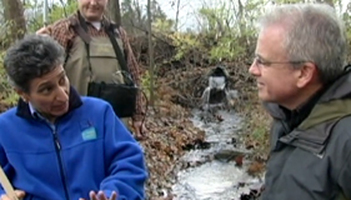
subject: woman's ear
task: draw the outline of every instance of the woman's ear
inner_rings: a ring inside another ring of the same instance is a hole
[[[24,102],[28,103],[29,102],[29,98],[27,93],[25,93],[22,89],[16,88],[15,89],[16,92]]]

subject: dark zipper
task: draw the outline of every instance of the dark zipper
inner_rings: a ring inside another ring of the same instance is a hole
[[[52,127],[53,135],[53,141],[54,139],[56,153],[59,164],[60,171],[61,175],[61,179],[64,189],[66,200],[70,200],[67,186],[66,181],[66,176],[64,170],[63,164],[62,161],[61,150],[61,146],[56,130],[56,126],[54,126]]]

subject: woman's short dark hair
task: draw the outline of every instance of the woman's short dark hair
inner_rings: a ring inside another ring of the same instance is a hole
[[[62,46],[52,38],[48,36],[40,35],[34,35],[28,35],[16,43],[7,50],[4,60],[4,65],[6,72],[9,76],[10,80],[14,86],[19,88],[26,92],[29,92],[29,85],[32,80],[40,77],[48,73],[58,66],[64,64],[65,52]]]

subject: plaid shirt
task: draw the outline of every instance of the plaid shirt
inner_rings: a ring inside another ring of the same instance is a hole
[[[78,36],[70,26],[70,21],[66,18],[57,21],[53,24],[48,26],[48,29],[51,37],[52,37],[62,45],[65,49],[70,46],[76,36]],[[119,27],[118,31],[123,42],[125,54],[127,55],[127,66],[135,82],[139,87],[140,83],[139,67],[131,47],[126,32],[123,28]],[[146,114],[143,112],[142,103],[141,92],[139,92],[137,96],[136,107],[136,112],[134,116],[133,115],[133,120],[141,120],[143,115]],[[88,33],[93,37],[101,36],[108,37],[103,27],[98,30],[91,24],[87,22],[88,29]],[[78,15],[76,14],[73,16],[78,17]]]

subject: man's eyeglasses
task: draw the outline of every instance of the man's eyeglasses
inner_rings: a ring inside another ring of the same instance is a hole
[[[268,67],[275,64],[301,64],[306,62],[310,62],[308,61],[266,61],[264,60],[259,57],[255,57],[253,62],[255,62],[253,63],[260,67]]]

